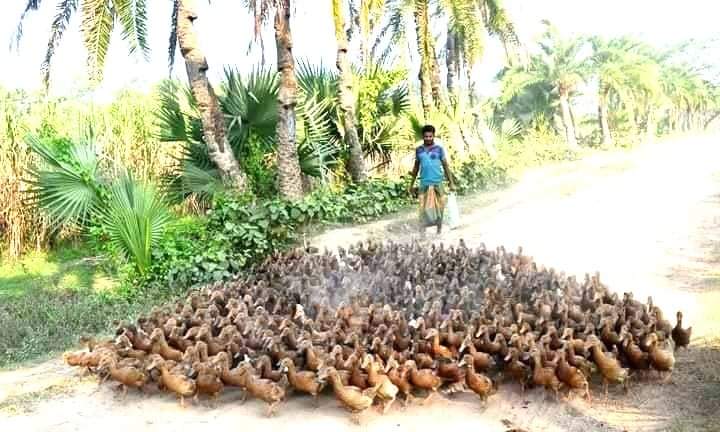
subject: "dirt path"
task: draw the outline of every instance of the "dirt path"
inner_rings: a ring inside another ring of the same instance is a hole
[[[681,308],[696,337],[690,352],[679,352],[672,382],[662,385],[653,380],[634,383],[629,396],[613,390],[607,403],[601,398],[591,405],[577,398],[567,402],[544,401],[541,392],[530,392],[523,398],[515,385],[501,386],[499,394],[491,398],[487,408],[482,411],[473,395],[460,395],[451,400],[438,397],[428,405],[393,410],[384,416],[369,412],[364,418],[362,430],[453,430],[470,427],[474,430],[505,431],[508,423],[533,431],[663,431],[720,430],[720,245],[720,147],[716,138],[690,138],[639,149],[630,154],[608,154],[572,163],[536,170],[510,189],[471,197],[460,202],[464,225],[443,235],[442,241],[455,242],[462,237],[471,247],[483,242],[492,248],[502,244],[511,249],[521,246],[541,264],[582,276],[586,272],[600,271],[605,282],[618,292],[631,291],[642,301],[650,294],[669,316]],[[332,397],[323,397],[321,409],[314,411],[308,398],[293,397],[273,420],[262,417],[263,406],[254,400],[240,406],[237,392],[225,393],[218,408],[192,407],[182,411],[172,396],[157,395],[148,400],[134,394],[119,402],[107,385],[99,388],[93,379],[78,380],[75,372],[57,361],[26,369],[0,373],[0,424],[2,430],[43,431],[80,431],[101,428],[105,431],[197,430],[198,426],[252,430],[267,428],[278,431],[356,430]],[[412,214],[367,225],[334,230],[312,240],[314,244],[333,247],[369,237],[402,241],[412,236]],[[600,385],[593,383],[597,395]]]

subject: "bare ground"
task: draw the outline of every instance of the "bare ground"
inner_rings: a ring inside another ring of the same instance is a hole
[[[164,394],[146,397],[132,393],[122,402],[108,385],[99,387],[93,377],[83,377],[57,360],[14,371],[0,372],[0,431],[81,431],[101,428],[105,431],[196,431],[199,426],[253,430],[270,427],[273,431],[376,430],[455,430],[460,427],[486,431],[506,431],[509,425],[534,431],[720,431],[720,208],[720,146],[715,136],[683,139],[641,148],[629,153],[607,153],[579,161],[534,170],[510,189],[478,195],[460,201],[464,225],[431,241],[457,242],[462,237],[471,247],[483,242],[490,247],[501,245],[514,249],[521,246],[541,264],[581,276],[586,272],[600,271],[604,282],[618,292],[632,291],[642,301],[650,294],[669,316],[682,309],[695,337],[689,351],[679,351],[672,381],[664,385],[652,378],[634,380],[628,396],[613,388],[606,402],[596,381],[592,387],[596,395],[591,405],[577,397],[563,402],[545,401],[541,391],[530,391],[523,397],[515,384],[504,385],[483,410],[474,395],[468,394],[446,399],[439,396],[425,406],[415,405],[403,411],[396,407],[383,417],[374,411],[365,413],[361,427],[353,426],[332,396],[322,398],[321,408],[315,411],[309,398],[293,397],[272,420],[263,417],[264,405],[254,400],[241,405],[236,391],[225,392],[217,409],[198,405],[182,410],[172,396]],[[414,236],[411,213],[371,224],[334,230],[314,238],[311,243],[332,248],[367,238],[404,241]]]

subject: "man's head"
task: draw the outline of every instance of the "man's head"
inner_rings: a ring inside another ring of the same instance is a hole
[[[435,130],[434,126],[430,125],[425,125],[422,129],[423,139],[424,145],[425,145],[429,146],[433,144],[434,140]]]

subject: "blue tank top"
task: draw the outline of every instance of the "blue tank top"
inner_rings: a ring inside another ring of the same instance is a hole
[[[444,176],[444,170],[441,162],[445,159],[445,153],[443,147],[438,144],[434,144],[430,146],[421,145],[416,150],[416,159],[418,160],[420,169],[420,186],[425,187],[431,185],[437,185],[443,182]]]

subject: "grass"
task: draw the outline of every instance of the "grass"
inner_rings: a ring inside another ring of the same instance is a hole
[[[0,367],[8,367],[33,359],[44,359],[76,344],[79,336],[85,334],[96,334],[107,332],[114,320],[128,319],[154,306],[168,301],[169,295],[146,296],[138,294],[128,298],[115,293],[119,283],[103,269],[99,261],[87,258],[88,252],[82,249],[64,247],[53,253],[32,253],[17,262],[0,264],[0,363]]]
[[[23,295],[29,290],[52,290],[63,292],[78,290],[92,290],[97,291],[114,288],[116,282],[98,265],[98,261],[88,258],[89,252],[81,248],[65,247],[53,252],[31,252],[18,261],[9,261],[0,265],[0,299],[5,300],[9,298]]]

